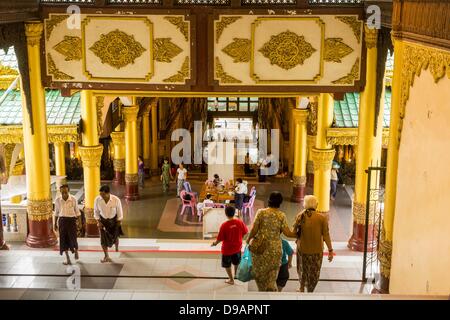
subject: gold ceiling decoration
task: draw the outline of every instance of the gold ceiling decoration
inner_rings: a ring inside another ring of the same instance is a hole
[[[259,51],[267,58],[269,59],[271,64],[276,65],[286,70],[292,69],[298,65],[303,65],[304,61],[310,57],[316,51],[311,44],[304,40],[304,36],[300,36],[295,33],[288,30],[277,35],[272,35],[269,41],[265,43]]]
[[[80,37],[72,36],[64,36],[64,39],[53,47],[56,51],[64,56],[65,56],[65,61],[77,60],[81,60],[82,58],[82,45],[81,41],[82,41]]]
[[[402,60],[402,65],[400,69],[402,74],[401,78],[400,109],[400,120],[397,128],[398,132],[397,148],[400,147],[403,123],[406,111],[406,106],[409,99],[410,89],[413,86],[415,77],[420,77],[422,70],[428,70],[436,83],[444,77],[447,76],[450,80],[450,53],[442,50],[411,44],[405,44]]]
[[[170,77],[163,80],[165,82],[184,82],[186,78],[188,78],[190,73],[189,56],[187,56],[184,61],[182,65],[180,70],[176,73],[178,74],[173,75]]]
[[[222,49],[223,52],[234,59],[234,63],[243,62],[249,62],[251,58],[251,40],[247,39],[239,38],[234,38],[232,42]]]
[[[96,56],[100,58],[103,64],[108,64],[117,69],[122,68],[130,64],[134,64],[134,61],[142,55],[147,50],[139,42],[135,40],[133,35],[130,35],[117,29],[106,34],[101,34],[99,40],[94,43],[92,47],[89,48]]]
[[[154,40],[154,58],[156,61],[169,63],[173,61],[171,60],[183,51],[183,50],[171,41],[171,38],[158,38]]]
[[[223,83],[241,83],[242,81],[235,78],[229,75],[225,72],[221,63],[220,62],[219,57],[216,57],[216,78],[220,79],[220,82]]]
[[[46,20],[45,22],[46,36],[46,40],[48,41],[54,28],[60,23],[65,20],[70,16],[68,15],[51,15],[50,19]]]
[[[4,76],[19,75],[19,72],[16,70],[8,66],[4,66],[0,64],[0,76]]]
[[[47,59],[48,69],[48,73],[53,76],[54,79],[59,80],[71,80],[75,78],[61,71],[57,68],[55,63],[50,53],[47,53]]]
[[[349,26],[352,30],[358,42],[359,44],[361,40],[361,21],[356,18],[358,17],[352,16],[336,16],[335,18],[341,21]]]
[[[228,26],[236,21],[242,17],[236,16],[233,17],[222,17],[219,22],[218,20],[216,23],[216,43],[218,43],[221,36],[226,27],[228,27]]]
[[[350,47],[344,43],[342,38],[327,38],[326,40],[325,38],[324,56],[324,60],[329,62],[333,62],[342,63],[341,59],[353,52],[354,50]]]
[[[186,41],[190,40],[189,39],[189,26],[188,22],[184,21],[184,18],[182,17],[165,16],[164,19],[165,19],[178,28],[185,38]]]
[[[359,58],[357,58],[350,72],[350,73],[343,77],[336,80],[332,81],[333,84],[354,84],[354,81],[358,79],[359,79]]]

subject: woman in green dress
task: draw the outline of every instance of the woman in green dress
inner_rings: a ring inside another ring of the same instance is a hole
[[[265,248],[263,252],[259,254],[252,252],[252,271],[259,291],[278,291],[276,282],[280,266],[281,266],[282,248],[281,233],[288,237],[296,237],[296,234],[289,229],[285,213],[278,209],[284,199],[280,192],[275,191],[270,194],[268,204],[268,208],[258,210],[253,226],[247,241],[249,243],[254,238],[264,237],[264,242],[263,247]]]
[[[161,179],[163,186],[163,192],[166,193],[168,192],[169,184],[171,179],[173,179],[172,175],[170,171],[170,165],[167,158],[165,158],[162,166],[162,170]]]

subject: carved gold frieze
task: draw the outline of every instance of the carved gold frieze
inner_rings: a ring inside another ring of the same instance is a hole
[[[27,208],[28,218],[29,220],[38,222],[45,221],[52,219],[52,199],[33,200],[29,198],[27,201]]]
[[[96,101],[97,119],[97,133],[99,137],[102,135],[103,131],[103,117],[102,110],[104,106],[104,96],[96,96]]]
[[[362,203],[355,201],[354,200],[352,210],[353,216],[353,220],[358,224],[365,225],[366,223],[366,203]],[[375,209],[375,205],[369,205],[369,210],[368,223],[372,225],[373,225],[376,219],[376,217],[377,213]]]
[[[304,40],[304,36],[300,36],[288,30],[277,35],[272,35],[270,40],[264,44],[262,48],[258,50],[268,59],[272,65],[276,65],[286,70],[292,69],[298,65],[303,65],[304,61],[310,57],[316,51],[311,44]]]
[[[327,129],[327,136],[326,138],[328,143],[332,145],[358,145],[358,127],[352,128],[333,128],[335,127]],[[383,128],[382,135],[382,141],[383,147],[387,147],[389,138],[389,128]]]
[[[190,72],[189,57],[187,56],[184,61],[182,65],[180,70],[175,74],[163,80],[165,82],[183,82],[186,80],[185,79],[189,78]]]
[[[171,41],[171,38],[158,38],[154,40],[154,59],[159,62],[165,62],[169,63],[172,62],[172,59],[181,53],[183,50]]]
[[[115,172],[116,171],[121,172],[125,171],[125,159],[113,159],[113,164]]]
[[[361,31],[362,21],[357,19],[357,17],[353,16],[336,16],[335,18],[341,21],[349,26],[352,30],[358,42],[359,44],[361,40]]]
[[[357,58],[349,73],[345,76],[331,82],[334,84],[354,84],[355,80],[358,80],[359,78],[359,58]]]
[[[7,76],[14,75],[12,76],[19,75],[19,72],[16,70],[8,66],[4,66],[0,64],[0,76]]]
[[[384,277],[389,278],[390,276],[391,263],[392,253],[392,241],[386,239],[386,234],[385,230],[384,225],[382,227],[379,245],[378,252],[378,258],[380,262],[380,272]]]
[[[27,40],[27,44],[32,47],[33,47],[40,44],[40,40],[43,32],[43,24],[40,22],[29,22],[25,23],[25,32]]]
[[[65,61],[80,60],[82,59],[82,41],[80,37],[74,36],[64,36],[64,39],[53,47],[57,52],[61,54],[65,57]]]
[[[55,63],[51,55],[51,53],[47,53],[47,59],[48,73],[53,76],[54,79],[59,80],[71,80],[75,78],[61,71],[57,68]]]
[[[101,158],[103,151],[103,145],[100,145],[96,146],[79,146],[79,153],[81,157],[82,161],[84,167],[94,167],[92,168],[100,167]]]
[[[332,161],[334,158],[335,154],[335,150],[333,149],[322,149],[312,148],[311,153],[312,158],[314,165],[314,170],[326,171],[331,170]]]
[[[304,187],[306,184],[307,180],[306,176],[293,176],[293,184],[295,187],[299,186]]]
[[[216,21],[216,43],[218,43],[221,36],[224,30],[231,24],[240,19],[242,18],[238,16],[233,16],[235,17],[221,17],[220,21]]]
[[[184,19],[183,17],[179,17],[167,16],[163,18],[165,19],[177,27],[183,35],[184,36],[186,41],[190,40],[189,39],[189,26],[188,22],[184,21]]]
[[[49,19],[45,21],[46,36],[46,40],[48,41],[54,28],[60,23],[65,20],[70,16],[68,15],[51,15]]]
[[[120,69],[130,64],[134,64],[135,60],[141,56],[146,50],[139,42],[135,40],[134,36],[126,33],[117,29],[105,34],[101,34],[100,39],[95,42],[89,49],[100,59],[103,64],[108,64],[116,69]]]
[[[354,50],[346,44],[344,43],[342,38],[327,38],[326,40],[325,38],[324,55],[324,60],[329,62],[333,62],[342,63],[341,59],[353,52]]]
[[[311,101],[310,104],[310,110],[308,118],[307,128],[308,134],[312,136],[316,136],[317,132],[317,128],[318,108],[318,102],[316,101]]]
[[[220,82],[223,83],[227,84],[232,83],[241,83],[241,80],[239,80],[229,75],[225,72],[223,67],[221,63],[220,62],[219,57],[216,57],[216,78],[220,79]]]
[[[232,42],[222,49],[223,52],[234,59],[233,63],[244,62],[249,62],[251,58],[251,41],[250,39],[238,38],[234,38]]]
[[[122,111],[125,121],[130,122],[137,121],[137,116],[139,111],[139,107],[137,106],[127,106],[129,107],[124,107],[123,106]]]
[[[404,46],[404,51],[402,59],[401,76],[400,119],[398,129],[398,136],[397,147],[400,148],[401,134],[406,110],[406,106],[410,93],[410,89],[414,82],[415,76],[419,77],[422,70],[428,70],[436,83],[446,75],[450,80],[450,52],[408,43],[405,42]]]
[[[75,125],[51,125],[47,127],[48,133],[48,139],[50,143],[59,143],[72,142],[76,142],[80,141],[80,137],[77,130],[77,126]]]
[[[377,44],[378,34],[378,30],[375,28],[369,28],[365,23],[364,28],[365,41],[367,49],[375,48]]]
[[[126,184],[134,184],[134,185],[138,184],[138,174],[125,174],[125,180]]]

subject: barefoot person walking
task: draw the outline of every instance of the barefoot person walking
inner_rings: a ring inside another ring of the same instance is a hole
[[[55,203],[55,229],[59,231],[59,237],[60,254],[61,256],[64,252],[67,260],[62,264],[70,266],[71,262],[68,251],[70,250],[74,255],[75,260],[79,260],[77,237],[77,219],[81,214],[77,204],[77,201],[75,197],[69,194],[69,187],[66,183],[60,186],[60,191],[61,195],[56,198]]]
[[[96,197],[94,204],[94,217],[97,221],[97,225],[100,231],[101,241],[101,245],[104,252],[104,257],[101,261],[102,263],[107,262],[112,262],[111,258],[109,257],[108,250],[114,243],[116,251],[118,251],[119,241],[119,236],[123,235],[121,225],[123,217],[123,212],[121,202],[117,196],[110,194],[110,189],[108,185],[103,185],[100,189],[100,195]]]

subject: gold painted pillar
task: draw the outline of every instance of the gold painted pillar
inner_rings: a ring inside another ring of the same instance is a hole
[[[41,75],[40,46],[40,42],[43,32],[43,24],[40,22],[27,22],[25,25],[29,71],[31,101],[26,101],[26,95],[22,92],[23,135],[25,151],[25,161],[27,181],[27,193],[28,233],[26,241],[27,246],[41,248],[54,246],[57,242],[53,229],[52,208],[52,198],[50,190],[50,179],[49,158],[45,96],[45,92],[42,86]],[[31,104],[32,114],[31,116],[27,108],[27,102]]]
[[[158,102],[155,98],[154,102],[152,102],[151,107],[152,132],[152,139],[151,166],[151,171],[152,175],[158,175],[158,153],[159,149],[158,140],[158,129],[157,112]]]
[[[64,176],[66,175],[65,156],[65,142],[61,141],[54,143],[55,155],[55,168],[56,168],[55,172],[57,176]]]
[[[142,156],[142,140],[143,142],[142,135],[142,130],[141,126],[142,122],[142,117],[138,117],[136,123],[136,127],[137,131],[136,135],[137,141],[137,154],[138,156]]]
[[[97,237],[99,233],[94,215],[94,199],[98,196],[101,181],[100,180],[100,168],[101,158],[103,151],[103,145],[99,144],[98,127],[98,115],[92,91],[86,90],[81,90],[81,116],[83,125],[82,140],[82,146],[79,146],[79,153],[82,161],[83,167],[85,202],[84,212],[86,217],[86,235],[89,237]]]
[[[400,125],[401,115],[402,70],[400,66],[403,66],[403,42],[393,38],[393,43],[395,52],[394,59],[394,66],[392,82],[391,110],[389,140],[388,147],[385,192],[383,223],[381,233],[378,255],[380,262],[380,280],[376,286],[378,292],[385,293],[389,293],[389,287],[391,263],[394,219],[396,203],[397,179],[398,171],[399,149],[399,133],[398,129]]]
[[[125,198],[130,201],[139,200],[138,179],[138,165],[137,142],[137,115],[139,110],[139,106],[133,105],[135,106],[123,107],[122,111],[125,119],[125,147],[126,151],[125,164],[125,179],[126,187]]]
[[[316,144],[311,153],[314,165],[314,194],[318,199],[318,211],[326,214],[329,210],[330,202],[330,178],[332,161],[336,152],[327,141],[326,137],[328,128],[331,127],[333,120],[334,104],[333,97],[327,93],[321,93],[319,97],[319,104],[317,122],[317,131]]]
[[[294,150],[294,158],[293,181],[293,191],[291,199],[294,202],[299,202],[303,201],[305,195],[306,179],[307,148],[307,129],[308,109],[296,109],[298,108],[292,110],[294,133],[295,137],[293,146]],[[297,106],[299,102],[299,99],[297,99]]]
[[[117,185],[125,185],[125,135],[123,131],[115,131],[111,133],[112,143],[113,141],[114,155],[113,164],[114,168],[115,176],[112,182]]]
[[[144,164],[144,169],[146,174],[149,174],[151,165],[150,150],[150,108],[148,105],[144,110],[143,114],[142,115],[142,148],[143,152],[142,153]]]
[[[377,79],[376,75],[377,55],[377,39],[378,33],[377,29],[369,29],[365,24],[365,38],[367,50],[366,85],[360,96],[359,121],[358,134],[358,142],[355,179],[355,190],[353,202],[353,233],[349,241],[348,246],[351,250],[360,251],[364,251],[365,226],[366,216],[366,206],[368,175],[365,171],[371,166],[379,166],[381,162],[383,118],[384,102],[384,94],[380,104],[380,112],[375,120],[376,88]],[[375,249],[376,241],[372,236],[374,227],[375,209],[372,205],[369,211],[369,227],[368,250]],[[374,135],[375,123],[377,123],[377,130],[376,135]],[[375,184],[370,188],[378,188]],[[378,179],[372,179],[373,182]]]

